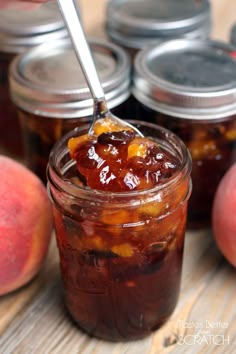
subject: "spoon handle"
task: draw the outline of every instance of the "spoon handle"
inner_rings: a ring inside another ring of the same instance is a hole
[[[90,50],[81,23],[80,23],[78,6],[76,2],[78,0],[57,0],[59,7],[61,13],[66,25],[70,35],[76,55],[80,63],[83,72],[87,82],[89,88],[95,102],[105,102],[104,93],[103,89],[100,82]]]

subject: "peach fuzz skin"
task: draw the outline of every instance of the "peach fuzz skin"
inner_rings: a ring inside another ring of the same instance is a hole
[[[0,186],[0,255],[0,295],[10,292],[22,286],[31,280],[39,271],[46,257],[51,237],[53,225],[51,206],[46,190],[39,178],[21,164],[7,157],[0,156],[0,169],[1,173]]]
[[[220,250],[227,260],[236,268],[236,162],[227,172],[222,179],[220,183],[216,192],[213,205],[212,220],[213,231],[216,242]]]

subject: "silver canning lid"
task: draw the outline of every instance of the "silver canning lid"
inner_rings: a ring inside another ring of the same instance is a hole
[[[19,107],[28,112],[47,117],[61,117],[66,118],[91,116],[93,112],[93,102],[90,93],[69,39],[63,39],[52,44],[48,43],[34,48],[25,53],[18,56],[14,59],[10,67],[10,89],[13,102]],[[130,94],[130,62],[128,56],[122,49],[117,46],[104,41],[90,40],[90,43],[95,62],[108,103],[109,108],[116,107],[127,99]]]
[[[66,37],[67,35],[63,20],[61,16],[56,2],[51,2],[40,5],[42,6],[31,10],[21,11],[19,17],[19,10],[10,9],[6,10],[0,10],[0,50],[4,52],[15,53],[20,53],[33,46],[38,45],[50,40],[54,40]]]
[[[231,30],[230,37],[230,41],[232,45],[236,46],[236,24],[234,24]]]
[[[184,36],[191,38],[196,38],[207,37],[210,31],[211,23],[211,14],[209,0],[183,0],[179,1],[175,0],[113,0],[108,3],[106,18],[106,29],[109,36],[117,42],[125,46],[139,49],[156,41],[161,42],[166,40]]]
[[[135,68],[133,93],[137,100],[152,109],[172,116],[190,119],[215,119],[227,117],[236,113],[236,64],[234,47],[217,41],[190,40],[178,39],[145,49],[138,54],[135,61]]]

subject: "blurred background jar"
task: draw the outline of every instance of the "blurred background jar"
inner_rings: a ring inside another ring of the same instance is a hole
[[[1,152],[16,157],[22,157],[22,142],[20,128],[15,109],[11,102],[9,94],[8,73],[10,62],[17,54],[24,52],[32,47],[49,41],[53,41],[58,39],[67,37],[67,32],[58,9],[56,2],[49,2],[35,9],[24,11],[20,11],[16,9],[0,10],[0,88],[1,92],[0,97],[0,144]]]
[[[17,108],[24,142],[25,161],[28,167],[38,175],[45,183],[46,179],[46,168],[50,151],[55,142],[63,135],[69,131],[90,121],[93,113],[93,101],[79,64],[72,48],[70,40],[62,40],[39,46],[15,58],[10,68],[10,86],[12,99]],[[91,40],[90,43],[92,52],[109,107],[115,115],[122,117],[128,117],[130,89],[130,61],[128,55],[120,47],[101,40]]]
[[[221,42],[179,39],[145,49],[137,55],[135,63],[134,83],[133,94],[137,101],[135,114],[145,120],[162,125],[174,132],[185,142],[191,154],[193,162],[192,172],[193,190],[189,202],[188,225],[192,229],[210,226],[212,202],[218,183],[226,171],[236,160],[236,62],[234,58],[234,48]]]
[[[112,41],[125,47],[133,58],[139,49],[141,49],[150,44],[158,43],[175,38],[181,37],[194,38],[208,38],[211,28],[211,8],[208,0],[183,0],[179,1],[173,0],[112,0],[108,2],[106,13],[106,32],[111,41]]]
[[[230,43],[234,46],[236,47],[236,22],[232,27],[230,33]]]

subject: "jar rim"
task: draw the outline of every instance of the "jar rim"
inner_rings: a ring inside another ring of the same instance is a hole
[[[236,114],[236,87],[235,83],[236,77],[236,61],[233,55],[235,51],[234,47],[221,41],[209,40],[200,40],[176,39],[157,45],[152,45],[139,52],[135,59],[134,82],[132,92],[137,100],[148,107],[169,115],[187,119],[206,120],[204,119],[212,120],[219,119]]]
[[[4,52],[14,53],[17,54],[23,52],[33,46],[38,45],[47,41],[61,38],[68,37],[68,33],[66,29],[61,15],[57,5],[56,1],[50,1],[31,11],[27,12],[22,11],[21,16],[19,16],[19,11],[16,9],[1,9],[0,14],[0,50]]]
[[[60,160],[56,160],[58,150],[64,145],[64,149],[60,154],[61,159],[65,159],[65,154],[69,152],[68,148],[65,145],[69,138],[73,136],[78,136],[78,133],[83,131],[87,132],[89,125],[87,124],[73,130],[62,137],[53,147],[49,156],[49,161],[47,169],[48,186],[53,185],[63,193],[64,192],[70,196],[94,200],[95,197],[97,201],[106,202],[120,203],[124,200],[130,201],[130,198],[141,197],[147,195],[147,193],[151,195],[155,195],[159,192],[163,192],[168,188],[177,184],[182,180],[189,176],[191,171],[192,162],[190,154],[185,144],[176,134],[161,126],[151,123],[139,120],[129,120],[130,123],[136,125],[139,130],[143,126],[151,130],[158,131],[170,142],[171,141],[175,150],[178,145],[178,153],[182,155],[181,167],[178,171],[178,173],[170,178],[165,182],[151,188],[133,191],[121,192],[110,192],[97,190],[79,186],[71,183],[68,179],[64,178],[62,173],[58,170],[62,167],[60,164]],[[191,190],[191,185],[187,194],[184,198],[188,198]],[[70,159],[70,163],[75,164],[75,162]],[[68,165],[69,168],[72,165]]]
[[[129,48],[136,50],[141,50],[151,45],[156,45],[161,44],[169,40],[179,37],[189,39],[196,39],[205,38],[209,35],[211,28],[210,22],[206,22],[208,23],[203,24],[200,28],[194,29],[180,36],[169,35],[167,36],[161,35],[157,36],[157,35],[147,37],[145,36],[140,36],[132,34],[128,36],[125,34],[121,33],[114,29],[106,25],[106,29],[108,37],[113,41],[124,47]]]
[[[199,3],[187,1],[181,3],[176,6],[176,0],[150,1],[145,2],[145,4],[138,0],[115,0],[108,3],[106,10],[106,27],[108,35],[119,37],[119,38],[124,44],[129,42],[132,43],[132,37],[147,40],[151,38],[171,37],[178,37],[188,33],[189,32],[197,32],[203,29],[208,33],[207,29],[211,20],[210,4],[208,0],[204,0]]]
[[[36,47],[16,57],[12,62],[10,66],[10,73],[9,77],[11,97],[16,106],[28,112],[33,113],[43,117],[58,118],[58,116],[65,118],[80,118],[86,116],[91,116],[93,112],[93,102],[92,97],[81,70],[71,44],[71,42],[68,38],[59,40],[54,43],[46,43]],[[116,45],[100,39],[90,38],[89,43],[92,48],[92,52],[97,55],[98,65],[97,65],[100,78],[109,107],[111,109],[124,102],[130,95],[130,76],[131,64],[128,55],[123,49]],[[65,60],[67,64],[65,67]]]

